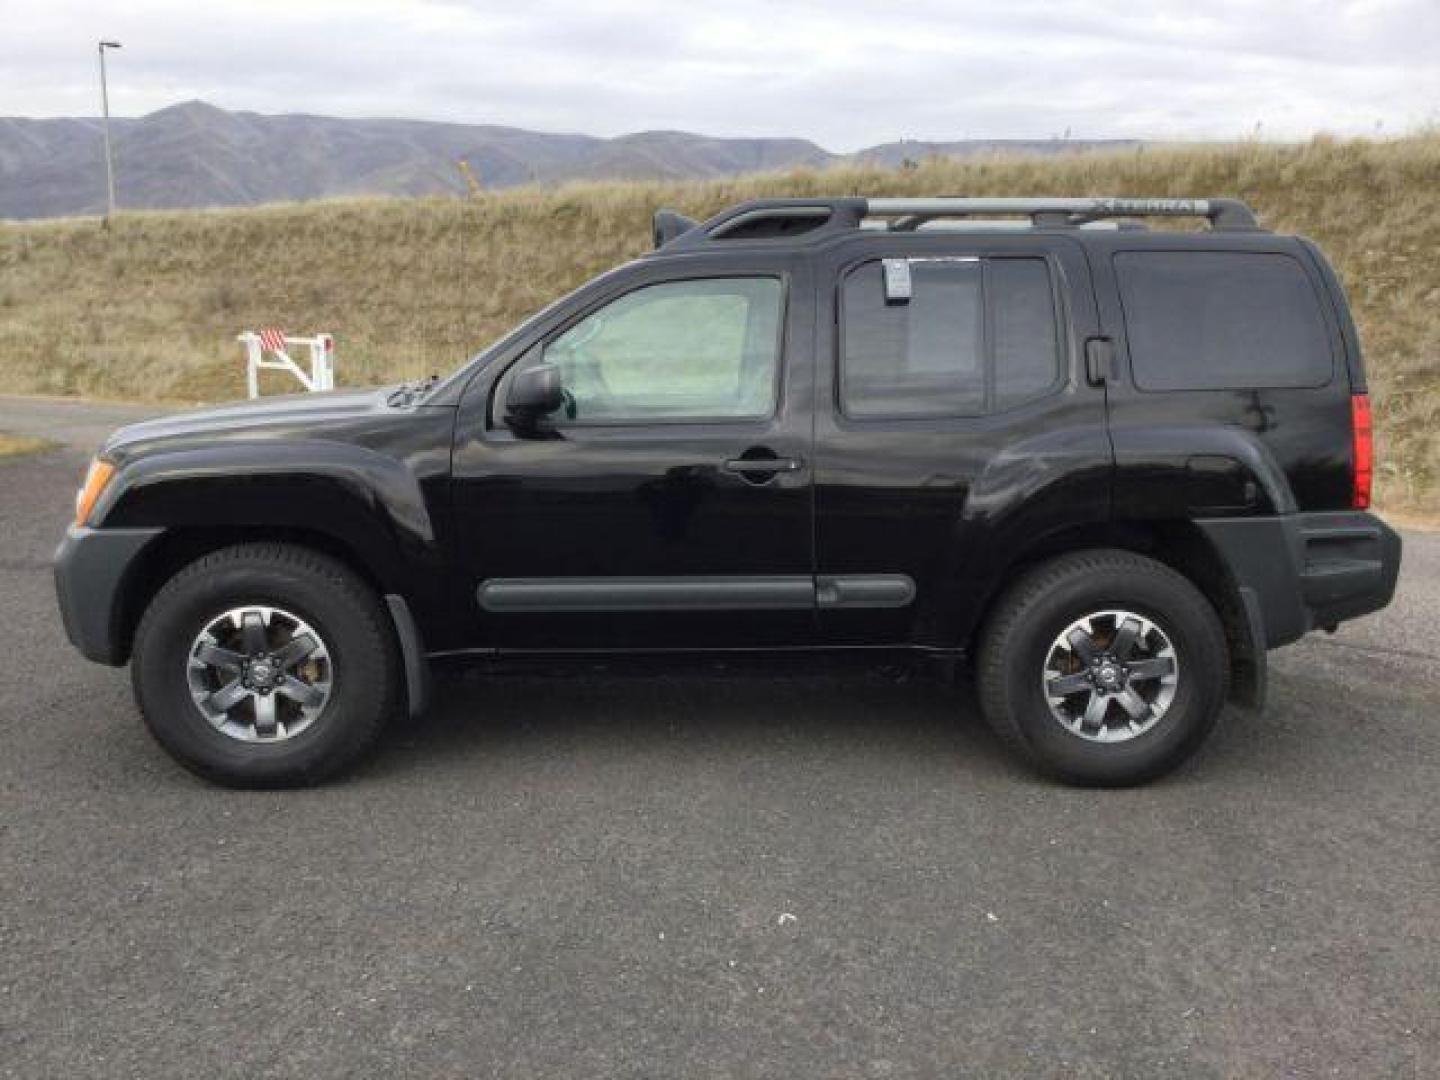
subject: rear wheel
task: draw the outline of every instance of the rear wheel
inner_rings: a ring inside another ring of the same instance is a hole
[[[977,672],[982,707],[991,726],[1041,770],[1072,783],[1118,786],[1143,783],[1175,768],[1197,749],[1215,725],[1227,693],[1228,659],[1222,627],[1210,602],[1184,577],[1156,561],[1126,551],[1100,550],[1061,557],[1030,572],[1003,597],[981,640]]]
[[[344,565],[314,551],[288,544],[244,544],[214,552],[180,571],[154,598],[137,629],[131,676],[146,725],[165,749],[187,767],[211,779],[234,786],[290,786],[317,782],[349,766],[369,748],[398,704],[398,663],[391,630],[376,593]]]

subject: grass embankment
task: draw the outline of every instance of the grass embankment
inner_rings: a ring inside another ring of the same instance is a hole
[[[1235,195],[1253,204],[1268,227],[1315,237],[1334,261],[1350,293],[1367,353],[1381,441],[1381,498],[1392,507],[1440,509],[1440,137],[1438,133],[1385,142],[1320,140],[1294,147],[1251,144],[1065,157],[924,163],[912,170],[846,169],[684,184],[592,184],[547,191],[520,188],[471,200],[355,200],[228,211],[122,214],[104,231],[92,220],[0,225],[0,391],[161,400],[214,400],[244,393],[237,331],[267,325],[337,334],[340,383],[362,384],[452,369],[473,351],[581,280],[648,248],[651,211],[666,204],[701,217],[742,198],[779,194],[1000,194]]]
[[[23,436],[17,436],[6,433],[0,431],[0,461],[10,458],[22,456],[40,452],[54,448],[56,444],[43,439]]]

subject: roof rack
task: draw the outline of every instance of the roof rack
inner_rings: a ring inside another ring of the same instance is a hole
[[[867,216],[891,218],[890,230],[909,231],[928,221],[940,218],[964,218],[983,215],[1007,215],[1028,216],[1036,228],[1072,227],[1105,219],[1151,217],[1204,217],[1215,231],[1255,231],[1259,229],[1258,221],[1248,206],[1236,199],[1117,198],[1113,197],[1083,198],[879,198],[866,200]]]
[[[762,199],[741,203],[700,224],[666,209],[656,213],[656,246],[691,246],[722,240],[795,238],[818,239],[846,229],[881,228],[896,232],[911,232],[933,223],[953,222],[960,227],[997,227],[996,218],[1028,218],[1029,222],[1013,222],[1013,226],[1047,229],[1081,228],[1109,221],[1154,217],[1205,217],[1212,230],[1230,232],[1261,231],[1252,209],[1236,199],[993,197],[883,198],[878,197]]]

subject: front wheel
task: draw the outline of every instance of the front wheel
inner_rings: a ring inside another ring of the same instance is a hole
[[[1030,572],[1001,600],[982,638],[978,659],[979,694],[986,717],[996,731],[1043,771],[1071,783],[1116,786],[1144,783],[1175,768],[1196,750],[1215,725],[1228,692],[1228,657],[1223,629],[1212,605],[1187,579],[1165,565],[1128,551],[1102,550],[1065,555]]]
[[[308,549],[286,543],[242,544],[211,553],[180,571],[155,596],[137,628],[131,678],[145,722],[159,743],[186,768],[230,786],[291,786],[318,782],[349,766],[369,748],[398,704],[399,668],[392,633],[376,594],[342,563]]]

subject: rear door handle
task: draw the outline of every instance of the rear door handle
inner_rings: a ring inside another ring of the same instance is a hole
[[[744,476],[759,476],[798,471],[802,466],[802,461],[797,458],[735,458],[724,461],[723,467],[726,471]]]
[[[1113,377],[1114,371],[1115,347],[1112,338],[1101,336],[1089,337],[1085,342],[1085,354],[1086,380],[1089,385],[1097,387],[1104,386]]]

